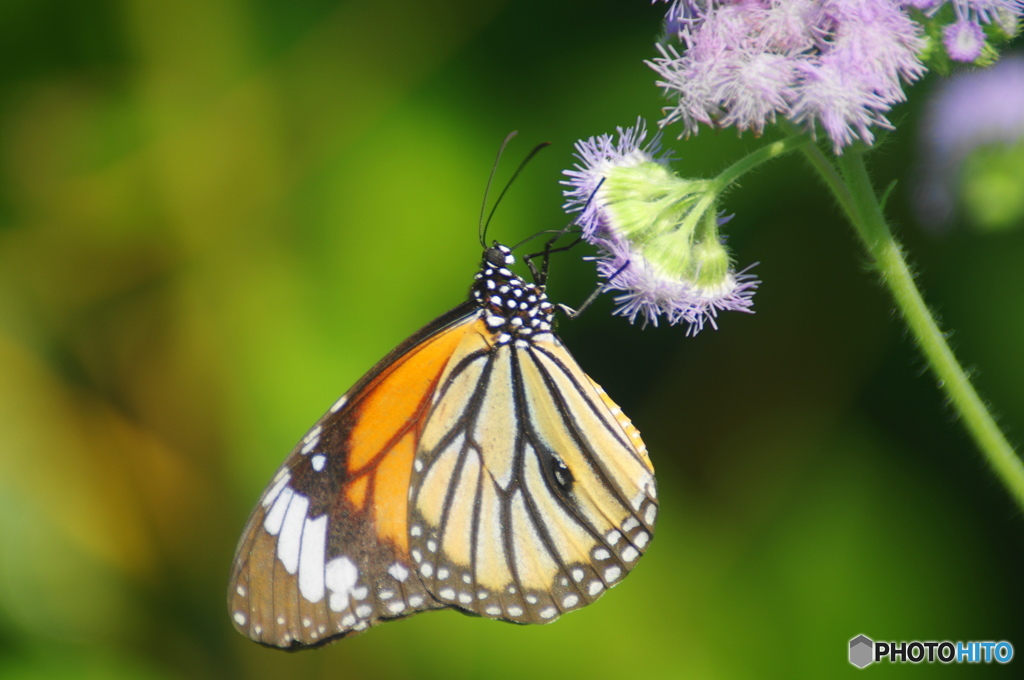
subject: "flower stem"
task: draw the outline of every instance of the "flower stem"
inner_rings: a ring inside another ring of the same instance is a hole
[[[766,145],[742,158],[721,172],[712,181],[719,185],[719,192],[737,180],[743,175],[761,164],[797,149],[807,144],[811,139],[804,133],[796,133],[778,141]]]
[[[900,245],[891,232],[873,188],[861,153],[847,149],[843,156],[837,157],[838,171],[816,145],[804,148],[805,154],[832,190],[870,255],[884,285],[889,289],[900,312],[944,391],[987,460],[1020,507],[1024,510],[1024,465],[1005,437],[958,362],[917,287]]]

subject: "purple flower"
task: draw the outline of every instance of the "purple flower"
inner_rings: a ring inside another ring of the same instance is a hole
[[[960,167],[973,150],[983,146],[1016,144],[1024,138],[1024,57],[1018,56],[1005,59],[988,70],[960,74],[950,79],[935,94],[928,107],[922,128],[923,161],[915,201],[920,218],[926,225],[939,228],[948,223],[953,213],[953,204]]]
[[[962,62],[972,62],[980,56],[985,41],[983,31],[979,25],[969,20],[962,20],[944,27],[943,36],[943,43],[951,59]]]
[[[671,324],[687,322],[689,334],[696,334],[707,324],[716,327],[717,312],[724,310],[751,311],[752,297],[760,281],[745,272],[735,272],[717,230],[724,221],[716,217],[717,194],[724,188],[713,181],[682,179],[672,173],[665,158],[658,156],[658,138],[645,145],[646,129],[642,120],[632,128],[618,128],[618,140],[607,134],[576,143],[577,167],[566,171],[566,211],[577,212],[584,239],[598,247],[597,267],[608,288],[623,291],[616,298],[616,314],[656,325],[662,315]]]
[[[660,125],[681,123],[683,136],[697,133],[700,124],[760,133],[780,115],[806,127],[811,133],[822,130],[837,153],[858,139],[869,144],[874,140],[873,128],[891,128],[887,115],[892,107],[905,99],[904,85],[914,82],[927,71],[919,56],[926,45],[924,30],[912,17],[933,16],[944,2],[932,0],[674,0],[666,16],[666,40],[658,45],[660,56],[648,63],[659,76],[657,83],[673,101]],[[971,61],[979,57],[985,39],[980,24],[998,21],[1003,25],[1014,22],[1024,9],[1024,0],[956,0],[952,2],[958,21],[946,28],[944,43],[952,59]]]

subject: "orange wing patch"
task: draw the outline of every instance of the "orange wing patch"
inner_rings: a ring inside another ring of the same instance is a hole
[[[354,476],[373,463],[393,446],[396,434],[408,431],[413,421],[421,412],[425,401],[432,392],[454,351],[465,335],[466,326],[461,325],[433,337],[408,352],[375,378],[357,395],[351,400],[350,407],[357,419],[349,435],[347,468]]]
[[[416,444],[415,433],[411,428],[381,461],[374,474],[374,504],[372,508],[378,535],[382,539],[390,540],[398,549],[401,555],[408,555],[407,515],[408,501],[408,492]]]

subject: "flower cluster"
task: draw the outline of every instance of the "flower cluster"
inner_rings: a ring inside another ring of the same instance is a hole
[[[892,128],[887,116],[892,107],[905,99],[904,86],[922,77],[929,68],[947,67],[953,61],[986,63],[997,55],[987,43],[1012,37],[1024,8],[1024,0],[660,0],[669,3],[659,57],[648,63],[660,76],[658,84],[674,100],[659,127],[680,122],[684,135],[697,133],[700,124],[760,133],[779,118],[828,137],[836,155],[855,142],[873,143],[877,129]],[[742,173],[771,156],[773,146],[792,148],[797,135],[768,145],[711,180],[682,179],[673,173],[659,150],[659,135],[646,144],[647,128],[640,122],[634,127],[576,143],[576,168],[566,171],[566,210],[576,212],[583,238],[599,247],[597,266],[607,288],[618,290],[616,313],[656,325],[661,317],[671,324],[687,322],[690,334],[715,323],[719,310],[751,311],[752,297],[760,282],[744,270],[736,271],[719,235],[718,201],[724,189]]]
[[[616,314],[656,325],[661,315],[671,324],[687,322],[690,335],[699,332],[707,323],[716,328],[717,312],[726,310],[751,311],[752,297],[760,281],[744,272],[736,272],[718,234],[717,199],[721,188],[714,181],[681,179],[669,169],[667,159],[660,155],[657,136],[645,146],[647,132],[642,120],[634,128],[618,128],[618,140],[607,134],[576,143],[576,169],[566,171],[565,210],[579,213],[576,219],[585,240],[598,246],[597,268],[608,288],[624,291],[616,297]]]
[[[1024,6],[1023,0],[736,0],[673,0],[666,17],[666,37],[658,46],[662,56],[648,63],[659,75],[658,85],[675,101],[660,124],[682,123],[684,135],[696,133],[699,124],[760,132],[780,115],[814,132],[819,125],[837,153],[858,139],[869,144],[875,139],[871,128],[892,128],[885,114],[905,97],[902,85],[914,82],[927,71],[921,57],[928,43],[925,23],[945,22],[941,41],[950,59],[969,62],[980,58],[985,41],[982,24],[994,25],[1005,34],[1011,34]]]

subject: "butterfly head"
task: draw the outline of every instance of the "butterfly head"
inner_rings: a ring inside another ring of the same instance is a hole
[[[502,244],[495,242],[493,246],[489,247],[484,253],[483,258],[483,264],[498,268],[504,267],[508,267],[514,264],[516,260],[510,249]]]
[[[554,307],[548,300],[543,287],[527,282],[508,268],[515,263],[515,257],[507,246],[496,243],[484,252],[480,270],[476,275],[472,291],[473,298],[483,310],[485,322],[494,335],[496,344],[506,344],[514,341],[525,344],[541,333],[551,333]]]

